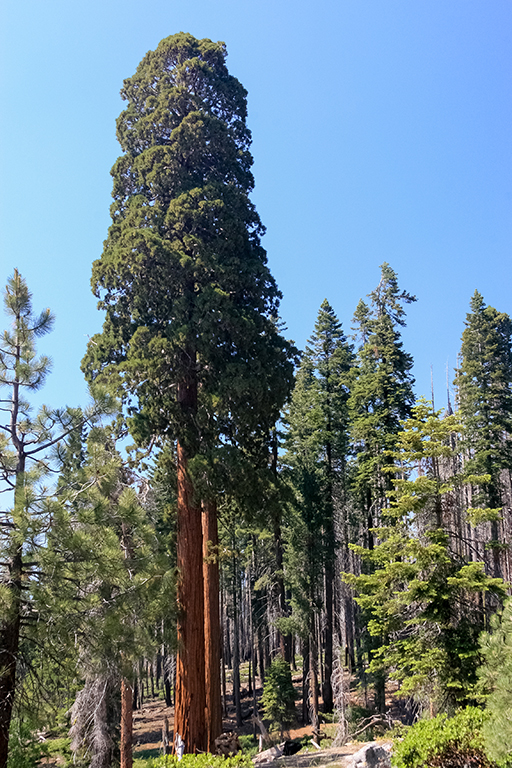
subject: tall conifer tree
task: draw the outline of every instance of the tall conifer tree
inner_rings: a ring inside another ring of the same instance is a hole
[[[36,341],[51,330],[54,318],[48,308],[38,315],[33,313],[31,293],[17,269],[5,288],[4,297],[5,310],[12,324],[0,338],[0,409],[4,415],[0,427],[0,487],[5,501],[12,497],[12,506],[0,510],[0,768],[5,768],[8,754],[10,725],[16,690],[16,680],[23,626],[35,617],[37,609],[32,598],[36,583],[41,575],[42,536],[48,532],[50,518],[49,493],[40,483],[55,466],[55,451],[65,438],[80,427],[92,413],[83,414],[77,410],[67,409],[52,410],[43,406],[35,416],[26,396],[42,387],[52,363],[46,356],[36,357]],[[31,596],[26,587],[29,579],[32,587]]]
[[[386,470],[390,463],[389,451],[395,447],[397,434],[401,428],[401,420],[409,416],[414,399],[412,386],[414,381],[411,372],[413,361],[412,356],[404,351],[399,330],[405,325],[405,314],[404,305],[416,301],[415,297],[400,289],[396,273],[386,262],[381,267],[381,279],[376,289],[368,295],[371,303],[359,302],[354,318],[360,343],[357,370],[350,397],[351,433],[355,453],[354,488],[357,505],[362,513],[362,533],[366,544],[371,549],[374,543],[373,529],[378,521],[381,508],[387,505],[386,494],[391,488],[391,482]],[[376,702],[379,709],[384,710],[384,678],[376,675]],[[379,640],[373,639],[371,645],[374,650]]]
[[[183,737],[187,751],[206,748],[203,567],[200,499],[194,491],[190,462],[221,434],[237,443],[264,442],[291,386],[290,350],[274,323],[280,296],[270,272],[259,240],[264,228],[248,196],[253,186],[245,88],[227,71],[225,45],[182,33],[165,39],[143,59],[134,76],[125,81],[121,94],[129,104],[117,121],[117,135],[124,153],[114,165],[112,222],[101,259],[93,264],[93,288],[106,314],[103,332],[92,339],[83,365],[88,377],[112,378],[130,399],[132,433],[140,443],[157,436],[177,441],[178,481],[179,652],[177,674],[175,731]]]
[[[356,471],[355,480],[361,508],[365,510],[368,517],[368,529],[373,525],[373,504],[384,503],[386,491],[391,487],[389,477],[381,470],[389,461],[385,453],[394,447],[401,420],[409,416],[414,399],[412,386],[414,381],[411,372],[413,364],[412,356],[403,350],[399,328],[406,326],[404,304],[416,301],[415,297],[399,289],[396,273],[385,262],[381,268],[381,279],[376,289],[369,294],[370,305],[360,300],[354,318],[360,343],[357,372],[352,389],[350,401],[352,429],[352,436],[356,452]]]
[[[344,578],[356,588],[359,602],[369,617],[368,630],[378,642],[371,659],[370,670],[378,674],[389,669],[393,678],[403,682],[404,693],[417,695],[419,701],[429,698],[432,708],[450,704],[466,704],[474,699],[479,635],[484,626],[483,596],[488,592],[502,598],[505,593],[503,580],[486,576],[483,563],[464,558],[459,551],[453,551],[449,533],[449,526],[455,496],[467,480],[456,461],[458,447],[454,438],[463,428],[457,415],[442,417],[441,412],[433,412],[430,402],[420,400],[398,434],[392,460],[395,466],[388,468],[394,486],[388,507],[382,511],[377,542],[372,549],[351,545],[372,567],[361,575],[344,574]],[[477,511],[492,515],[493,509]]]
[[[468,471],[478,475],[487,475],[489,480],[477,490],[475,501],[483,506],[498,508],[504,504],[501,472],[512,468],[512,323],[508,315],[486,305],[481,294],[475,291],[470,304],[471,311],[466,318],[466,327],[462,335],[461,357],[456,380],[460,413],[465,426],[463,442]],[[496,546],[499,542],[499,524],[497,520],[491,523],[491,537]],[[494,565],[495,575],[500,575],[499,546],[494,547]]]
[[[304,519],[310,535],[320,541],[325,583],[325,668],[323,692],[324,709],[331,712],[333,703],[331,681],[333,657],[333,589],[336,540],[335,513],[343,507],[346,490],[346,470],[348,447],[348,404],[352,351],[342,330],[341,324],[328,301],[324,299],[319,311],[313,334],[308,341],[295,388],[289,413],[288,460],[292,469],[292,479],[304,506]],[[308,557],[314,557],[311,541]]]

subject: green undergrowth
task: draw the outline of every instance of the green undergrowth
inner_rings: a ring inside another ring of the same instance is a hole
[[[239,742],[243,752],[245,756],[252,758],[256,754],[258,753],[259,746],[259,742],[258,738],[251,735],[239,735]]]
[[[35,768],[53,758],[61,758],[67,765],[71,759],[70,739],[65,737],[50,739],[40,742],[34,737],[33,733],[27,726],[14,723],[11,729],[11,735],[9,747],[9,756],[6,768]]]
[[[407,730],[404,739],[395,743],[392,759],[393,768],[475,768],[505,768],[506,764],[498,764],[489,760],[485,753],[482,732],[484,713],[479,708],[467,707],[450,718],[443,714],[429,720],[421,720]]]
[[[241,768],[253,768],[253,764],[250,757],[246,754],[241,754],[230,757],[217,756],[208,753],[195,755],[189,754],[185,754],[180,762],[175,755],[169,756],[162,756],[157,758],[139,759],[134,760],[133,768]]]

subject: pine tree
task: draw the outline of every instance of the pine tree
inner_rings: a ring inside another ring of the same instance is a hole
[[[114,735],[121,723],[121,768],[130,768],[132,755],[131,734],[134,668],[142,654],[148,656],[163,643],[162,618],[171,612],[174,583],[172,563],[166,551],[165,538],[158,533],[158,512],[150,502],[142,503],[143,494],[134,492],[134,478],[123,462],[109,430],[96,428],[89,433],[83,463],[75,470],[71,483],[69,469],[64,473],[68,482],[60,486],[60,503],[48,538],[47,567],[54,574],[51,583],[41,585],[42,596],[53,627],[53,643],[65,647],[68,637],[78,648],[77,673],[85,682],[73,706],[72,728],[73,750],[79,754],[85,750],[99,768],[111,764]],[[121,690],[121,712],[116,704]],[[104,687],[104,692],[97,702],[95,697]]]
[[[72,409],[52,410],[44,407],[34,416],[24,394],[36,391],[43,385],[52,365],[48,357],[36,357],[35,341],[52,330],[53,316],[48,308],[38,315],[33,314],[31,295],[25,282],[16,269],[6,288],[4,295],[5,310],[11,321],[11,328],[3,333],[0,343],[0,387],[5,393],[0,400],[2,410],[7,417],[0,427],[0,474],[2,481],[2,491],[12,497],[13,506],[0,512],[0,757],[0,768],[5,768],[8,754],[10,725],[16,689],[16,669],[19,661],[22,630],[38,615],[31,593],[40,575],[40,560],[43,549],[41,539],[48,531],[51,519],[50,492],[43,483],[51,468],[55,468],[55,460],[59,445],[91,416]]]
[[[503,470],[512,470],[512,322],[508,316],[485,304],[482,296],[476,290],[470,302],[471,312],[467,314],[466,327],[463,332],[460,360],[456,381],[460,413],[465,426],[463,443],[468,472],[489,477],[489,481],[476,490],[474,503],[498,509],[503,506],[504,500],[502,477]],[[495,575],[501,575],[499,522],[491,523],[491,542],[493,546]]]
[[[194,491],[190,463],[204,449],[209,452],[221,433],[230,441],[258,444],[265,440],[289,391],[291,380],[290,347],[279,334],[275,321],[280,294],[266,265],[266,255],[259,242],[264,228],[248,196],[253,187],[245,89],[225,68],[225,45],[182,33],[163,40],[155,51],[147,53],[133,77],[125,81],[121,94],[129,104],[118,120],[117,135],[124,153],[114,165],[112,223],[101,260],[94,263],[92,283],[106,317],[102,333],[92,338],[83,367],[89,377],[108,379],[123,392],[129,404],[132,434],[140,444],[158,437],[177,441],[178,489],[179,647],[175,731],[183,737],[187,751],[206,748],[205,722],[204,615],[201,503]]]

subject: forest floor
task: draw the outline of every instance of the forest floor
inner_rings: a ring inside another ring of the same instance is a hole
[[[164,719],[168,719],[171,743],[173,737],[172,730],[174,715],[174,707],[167,707],[163,698],[149,698],[144,701],[142,708],[134,713],[134,758],[156,757],[161,754]],[[323,765],[344,765],[351,755],[360,749],[366,741],[352,741],[340,747],[331,747],[337,726],[327,723],[321,723],[321,729],[326,739],[325,748],[318,750],[311,742],[296,755],[279,759],[279,764],[288,768],[310,768]],[[248,695],[247,690],[242,689],[242,713],[245,721],[242,727],[236,728],[236,716],[231,693],[231,687],[228,683],[227,688],[226,715],[223,719],[223,732],[236,732],[240,738],[244,751],[252,746],[253,750],[256,743],[256,733],[251,719],[252,711],[252,697]],[[302,739],[306,741],[305,737],[312,738],[312,725],[292,727],[285,735],[290,740]],[[357,706],[362,706],[361,696],[356,690],[350,693],[350,704]],[[299,695],[302,682],[301,673],[296,673],[293,678],[294,685]],[[257,700],[261,698],[262,690],[257,688]],[[277,742],[281,739],[276,736]],[[299,704],[297,710],[299,714]]]

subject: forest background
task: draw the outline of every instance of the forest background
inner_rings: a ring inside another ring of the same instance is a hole
[[[281,313],[298,348],[304,348],[323,299],[327,297],[348,333],[356,303],[378,283],[379,265],[387,260],[400,276],[400,283],[419,298],[408,314],[403,344],[414,356],[417,395],[430,393],[430,368],[433,364],[437,405],[445,403],[447,364],[451,381],[470,298],[476,287],[489,305],[510,313],[510,277],[502,270],[509,257],[512,236],[511,107],[512,8],[503,0],[490,3],[434,0],[369,2],[323,0],[319,3],[210,1],[183,2],[154,0],[149,7],[138,0],[73,3],[55,0],[42,4],[30,0],[19,4],[4,2],[0,10],[0,85],[3,106],[1,118],[0,263],[4,281],[16,265],[34,293],[34,306],[50,306],[56,317],[55,331],[41,342],[42,350],[53,357],[54,373],[39,398],[55,406],[83,403],[87,395],[79,365],[89,337],[99,330],[103,321],[89,288],[91,261],[99,256],[109,223],[111,184],[109,171],[119,153],[113,125],[123,105],[118,90],[147,51],[178,30],[228,43],[228,67],[247,89],[256,185],[253,199],[267,232],[263,240],[270,267],[283,294]]]

